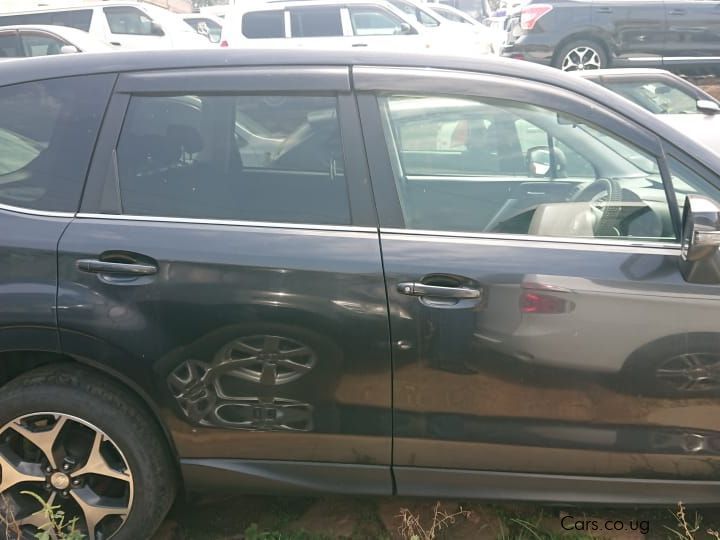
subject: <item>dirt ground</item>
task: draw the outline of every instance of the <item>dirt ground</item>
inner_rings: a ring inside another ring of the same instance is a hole
[[[678,516],[679,507],[646,509],[617,509],[582,507],[544,507],[537,505],[502,505],[465,501],[407,499],[384,497],[293,497],[236,496],[215,494],[192,500],[192,504],[179,502],[153,540],[244,540],[409,539],[415,533],[418,540],[435,538],[485,540],[584,540],[605,538],[615,540],[705,539],[718,538],[712,531],[720,530],[720,509],[684,509],[685,524]],[[720,80],[713,78],[700,78],[693,81],[716,97],[720,99]],[[407,527],[414,523],[419,527],[412,531]]]

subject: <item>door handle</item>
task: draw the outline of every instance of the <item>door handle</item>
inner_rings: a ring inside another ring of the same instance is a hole
[[[453,287],[428,285],[418,282],[402,282],[397,284],[397,290],[402,294],[411,296],[440,298],[453,299],[477,299],[481,297],[481,290],[462,287]]]
[[[676,9],[671,9],[669,12],[670,15],[676,15],[676,16],[680,15],[684,15],[688,12],[687,11],[686,9],[678,8]]]
[[[93,259],[83,259],[75,261],[78,269],[83,272],[99,274],[109,274],[117,276],[134,276],[151,275],[156,274],[158,270],[156,266],[145,264],[121,263],[104,261]]]
[[[117,46],[121,46],[121,44],[122,43],[114,41],[116,42],[110,42],[110,45]]]
[[[366,47],[368,46],[367,43],[354,43],[353,42],[352,47]]]
[[[595,9],[597,13],[606,14],[610,14],[613,12],[612,8],[608,7],[599,7]]]

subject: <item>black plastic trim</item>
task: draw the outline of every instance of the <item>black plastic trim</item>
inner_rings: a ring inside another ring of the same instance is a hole
[[[197,489],[230,489],[245,493],[283,495],[293,494],[326,493],[364,495],[391,495],[393,490],[392,480],[389,466],[310,462],[270,461],[227,459],[182,459],[180,462],[186,488],[190,490]]]
[[[422,496],[500,500],[536,501],[547,503],[559,503],[657,505],[675,505],[680,500],[687,504],[720,504],[720,481],[696,481],[555,475],[409,467],[397,467],[393,469],[397,484],[397,494],[403,496]]]

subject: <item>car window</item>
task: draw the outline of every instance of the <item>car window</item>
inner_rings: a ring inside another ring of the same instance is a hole
[[[699,174],[672,156],[668,156],[667,161],[680,213],[682,213],[684,202],[687,195],[700,195],[708,197],[719,203],[720,203],[720,190],[709,182]]]
[[[185,22],[200,34],[205,36],[213,43],[217,43],[220,41],[222,30],[222,26],[212,19],[204,18],[185,18]]]
[[[298,8],[290,10],[291,22],[291,33],[292,37],[331,37],[342,36],[343,32],[340,11],[340,7],[314,7],[312,8]]]
[[[451,21],[466,24],[471,24],[467,20],[462,17],[454,12],[448,11],[436,6],[432,8],[445,18]]]
[[[116,6],[104,8],[110,30],[112,34],[135,35],[143,35],[148,36],[153,35],[152,19],[141,10],[131,6]]]
[[[21,56],[17,48],[17,35],[14,31],[12,32],[0,32],[0,58],[11,58]]]
[[[63,46],[68,44],[54,36],[45,33],[33,32],[26,32],[24,31],[20,33],[24,52],[26,56],[32,57],[39,56],[44,56],[60,54]]]
[[[402,20],[387,11],[377,8],[376,7],[351,7],[349,10],[354,35],[360,36],[383,35],[392,35],[402,33]]]
[[[641,106],[655,114],[702,114],[697,108],[697,98],[686,90],[660,81],[610,81],[603,83],[606,87]]]
[[[595,237],[657,241],[674,241],[675,236],[657,160],[627,141],[579,119],[547,108],[505,100],[423,96],[388,95],[381,97],[385,131],[406,227],[425,230],[443,230],[590,238]]]
[[[252,12],[244,14],[242,20],[242,32],[245,37],[250,39],[273,38],[285,38],[284,12],[281,10],[274,11],[266,11]]]
[[[85,31],[89,31],[92,17],[92,10],[86,9],[80,9],[78,10],[56,11],[51,12],[10,15],[0,17],[0,26],[31,24],[36,24],[66,26],[75,28]]]
[[[110,92],[113,77],[103,75],[50,80],[0,87],[0,203],[48,211],[74,211],[77,207],[95,140]]]
[[[424,26],[431,27],[439,26],[439,21],[435,18],[429,15],[428,13],[411,3],[404,2],[400,0],[389,0],[393,6],[405,13]]]
[[[336,98],[327,96],[135,96],[131,100],[117,149],[117,158],[122,208],[125,214],[206,219],[220,219],[323,224],[348,224],[350,220],[338,119]]]

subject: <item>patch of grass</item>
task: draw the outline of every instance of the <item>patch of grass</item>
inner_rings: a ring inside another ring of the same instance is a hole
[[[528,517],[523,516],[519,513],[509,511],[501,508],[497,510],[497,514],[500,519],[500,525],[501,529],[497,540],[594,540],[594,537],[586,533],[575,531],[562,532],[547,530],[543,524],[545,516],[542,510],[534,516]]]
[[[298,531],[284,532],[276,530],[270,531],[264,531],[259,529],[257,524],[254,523],[244,531],[244,540],[334,540],[329,536],[319,534],[311,533],[304,531]]]

